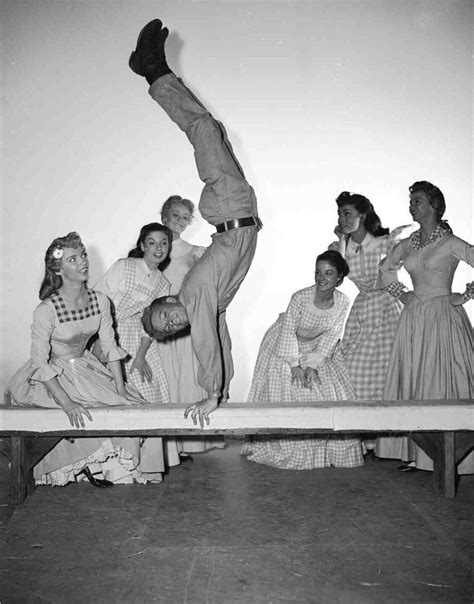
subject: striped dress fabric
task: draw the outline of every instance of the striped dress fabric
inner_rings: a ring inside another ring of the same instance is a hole
[[[353,398],[354,392],[341,354],[339,342],[350,303],[348,297],[336,290],[334,294],[334,305],[327,309],[319,309],[314,305],[315,285],[294,293],[287,310],[266,333],[260,347],[248,400],[252,402],[314,402],[326,400],[343,400]],[[309,469],[329,466],[352,467],[364,464],[360,440],[351,436],[310,436],[256,436],[247,439],[241,451],[252,461],[285,469]],[[317,382],[312,389],[297,386],[291,382],[291,367],[311,366],[317,370]]]

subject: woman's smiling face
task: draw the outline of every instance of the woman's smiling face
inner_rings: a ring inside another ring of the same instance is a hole
[[[337,287],[341,281],[341,276],[333,264],[326,260],[321,260],[317,262],[315,272],[315,281],[318,292],[329,292]]]
[[[152,231],[147,236],[141,246],[144,253],[144,259],[149,268],[156,269],[168,256],[170,249],[168,235],[162,231]]]
[[[76,248],[64,247],[61,262],[61,267],[58,273],[62,276],[63,280],[70,281],[79,281],[86,282],[89,276],[89,263],[86,249],[82,245]]]
[[[192,215],[186,205],[179,202],[173,204],[166,217],[163,218],[163,224],[169,228],[174,234],[180,235],[187,227],[191,223]]]

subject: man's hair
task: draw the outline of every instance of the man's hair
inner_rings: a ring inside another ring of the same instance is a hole
[[[168,300],[169,296],[162,296],[155,299],[149,306],[145,308],[142,314],[141,321],[144,329],[147,334],[152,338],[161,342],[171,335],[161,330],[157,330],[153,327],[152,323],[152,319],[153,313],[166,305]]]

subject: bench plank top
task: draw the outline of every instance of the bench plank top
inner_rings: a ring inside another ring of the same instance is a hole
[[[211,414],[209,427],[194,426],[191,419],[184,419],[185,404],[173,404],[154,406],[97,407],[89,409],[94,421],[86,420],[86,430],[78,430],[71,427],[62,409],[7,406],[0,406],[0,433],[4,435],[13,434],[32,434],[91,435],[100,433],[171,434],[207,434],[227,432],[238,433],[263,433],[287,431],[339,432],[360,431],[390,431],[397,432],[420,431],[441,431],[474,430],[474,400],[449,400],[397,401],[319,401],[312,403],[227,403]]]

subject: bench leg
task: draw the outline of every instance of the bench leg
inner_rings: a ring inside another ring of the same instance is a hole
[[[435,490],[444,494],[446,498],[454,498],[456,491],[456,473],[455,450],[455,443],[454,432],[435,432],[433,433],[422,433],[412,434],[411,437],[418,446],[419,446],[432,458],[434,467],[433,476],[433,485]]]
[[[34,485],[33,472],[32,468],[28,471],[25,470],[25,437],[21,436],[11,436],[11,468],[10,472],[11,494],[11,501],[14,506],[21,504],[26,497],[29,485],[31,485],[32,479]]]
[[[446,498],[454,498],[456,491],[456,472],[454,438],[454,432],[444,432],[440,434],[440,450],[437,460],[434,460],[434,487],[443,493]]]
[[[41,437],[11,436],[11,469],[10,473],[11,493],[11,500],[13,505],[18,505],[22,503],[26,497],[34,492],[35,486],[33,468],[61,439],[57,437]]]

